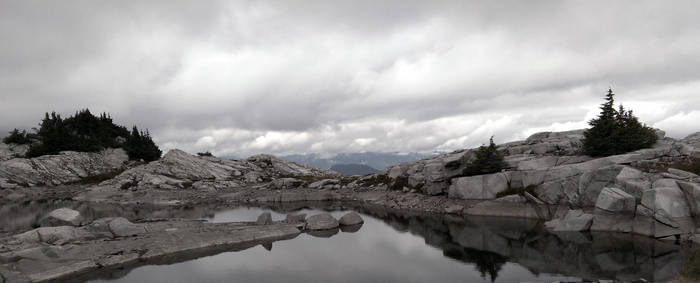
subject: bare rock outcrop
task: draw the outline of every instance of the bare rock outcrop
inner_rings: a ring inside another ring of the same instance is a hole
[[[8,160],[0,161],[0,189],[43,185],[50,186],[60,185],[79,181],[85,178],[97,176],[116,172],[122,169],[128,160],[128,156],[123,149],[107,149],[100,152],[80,152],[66,151],[56,155],[49,155],[32,158],[13,158]]]
[[[166,190],[179,189],[212,190],[241,187],[260,183],[269,182],[271,187],[278,189],[295,187],[301,185],[301,180],[295,179],[300,177],[319,178],[338,177],[339,173],[300,165],[292,162],[284,161],[269,155],[257,155],[244,160],[231,160],[205,156],[195,156],[180,150],[172,149],[159,160],[129,169],[112,179],[102,182],[91,189],[120,189],[125,190],[162,189]]]
[[[7,144],[0,142],[0,162],[8,160],[15,158],[20,158],[24,157],[29,149],[29,145],[25,144],[24,145],[16,144]]]

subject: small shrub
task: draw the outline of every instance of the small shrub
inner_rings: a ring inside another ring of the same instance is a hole
[[[621,104],[618,111],[614,109],[614,93],[609,89],[606,100],[601,106],[601,112],[598,117],[589,122],[590,128],[584,132],[583,148],[585,153],[591,156],[604,156],[615,155],[650,147],[657,141],[655,130],[639,122],[638,118],[634,116],[631,110],[627,111]]]
[[[696,158],[692,158],[692,159],[685,161],[674,163],[668,167],[673,168],[685,171],[694,173],[695,174],[700,175],[700,159]]]
[[[680,275],[686,279],[690,280],[700,280],[700,250],[696,249],[692,251],[691,250],[690,255],[685,264],[681,270]],[[698,282],[694,281],[692,282]]]
[[[148,132],[139,131],[136,126],[134,126],[131,133],[127,139],[124,148],[127,152],[131,160],[143,160],[147,162],[153,161],[159,159],[162,153],[160,149],[156,146]]]
[[[16,128],[11,131],[10,131],[8,136],[4,137],[2,141],[7,144],[13,143],[14,144],[27,144],[31,142],[30,138],[29,138],[27,133],[26,130],[22,130],[21,132],[17,129]]]
[[[475,156],[475,160],[467,165],[463,172],[463,175],[468,176],[488,174],[499,172],[504,169],[508,168],[508,164],[504,161],[504,154],[500,151],[498,149],[493,140],[492,136],[488,146],[482,146],[478,148],[474,154]]]
[[[202,157],[206,156],[211,157],[214,155],[211,152],[207,151],[205,152],[198,152],[197,155]]]

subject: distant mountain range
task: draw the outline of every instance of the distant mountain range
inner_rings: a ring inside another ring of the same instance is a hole
[[[345,176],[362,175],[374,174],[380,171],[367,165],[359,164],[336,164],[331,167],[330,170],[340,173]]]
[[[331,169],[334,165],[341,164],[355,164],[366,165],[372,168],[380,171],[386,167],[394,164],[422,159],[436,155],[437,154],[411,153],[391,153],[369,152],[363,153],[340,153],[330,157],[324,157],[319,154],[314,153],[310,154],[296,154],[283,156],[279,156],[280,159],[291,161],[323,169]]]

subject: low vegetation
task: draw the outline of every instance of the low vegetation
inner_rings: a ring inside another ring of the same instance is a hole
[[[688,282],[700,282],[700,250],[695,249],[690,252],[689,257],[680,272],[679,277],[672,282],[679,282],[677,283]]]
[[[606,156],[620,154],[650,147],[657,141],[657,135],[653,129],[639,122],[638,118],[634,116],[632,110],[625,110],[621,104],[618,111],[614,109],[614,94],[611,88],[609,89],[606,100],[601,106],[601,112],[598,117],[589,122],[590,128],[584,132],[583,149],[586,154],[592,156]]]
[[[214,155],[211,152],[207,151],[205,152],[198,152],[197,155],[203,157],[211,157]]]
[[[28,144],[31,142],[30,135],[25,131],[27,130],[22,130],[21,132],[17,129],[16,128],[12,130],[8,136],[4,137],[2,141],[7,144]]]
[[[10,135],[4,138],[3,143],[31,144],[26,157],[35,157],[52,154],[56,154],[63,151],[96,152],[108,148],[123,148],[132,160],[138,160],[151,161],[159,159],[162,153],[153,141],[148,131],[139,131],[135,125],[130,133],[126,127],[114,124],[112,118],[105,113],[98,116],[93,115],[88,109],[76,112],[72,117],[64,118],[54,112],[50,114],[46,113],[38,128],[31,134],[25,131],[13,130]]]
[[[679,169],[684,171],[691,172],[695,174],[700,175],[700,158],[692,158],[687,160],[674,163],[669,166],[671,168]]]
[[[509,167],[508,165],[504,160],[504,156],[503,152],[499,151],[491,136],[489,146],[480,146],[474,154],[475,158],[472,162],[468,163],[463,172],[463,176],[470,176],[488,174],[499,172]]]

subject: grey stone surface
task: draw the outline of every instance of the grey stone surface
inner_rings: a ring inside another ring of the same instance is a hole
[[[148,232],[146,226],[142,224],[135,224],[131,222],[125,218],[121,217],[117,217],[108,222],[108,226],[111,232],[117,237],[126,237],[139,235],[144,234]]]
[[[571,210],[563,217],[565,218],[555,219],[545,222],[545,227],[550,230],[559,232],[570,231],[585,231],[589,230],[592,224],[594,216],[591,214],[587,214],[580,210]]]
[[[273,180],[271,186],[276,189],[290,189],[295,188],[302,184],[302,181],[298,179],[294,178],[278,178]]]
[[[40,242],[48,244],[61,245],[78,240],[94,238],[94,235],[81,228],[70,226],[58,226],[54,227],[42,227],[31,230],[15,236],[18,239],[24,242],[30,243],[35,242]]]
[[[7,144],[0,142],[0,162],[8,160],[15,158],[20,158],[24,157],[29,148],[29,145]]]
[[[339,180],[335,179],[324,179],[312,183],[308,185],[309,188],[314,189],[318,189],[328,185],[332,185],[339,184]]]
[[[345,226],[356,225],[364,223],[364,221],[360,215],[358,213],[354,212],[348,212],[348,213],[342,216],[339,220],[339,224]]]
[[[83,223],[84,219],[78,211],[69,208],[63,207],[64,208],[59,208],[52,211],[44,218],[40,222],[41,226],[63,226],[67,225],[72,226],[79,226]]]
[[[101,152],[95,153],[64,151],[57,155],[47,155],[29,159],[23,158],[16,158],[3,161],[0,162],[0,183],[0,189],[16,187],[17,186],[12,184],[21,184],[21,186],[34,186],[41,185],[54,186],[79,181],[84,178],[94,176],[110,173],[120,170],[128,159],[126,152],[121,149],[107,149]]]
[[[286,215],[285,220],[286,223],[301,223],[305,222],[306,218],[306,214],[304,213],[291,213]]]
[[[455,204],[451,204],[453,205],[449,205],[444,209],[446,213],[454,214],[458,214],[461,213],[464,208],[464,206]]]
[[[256,184],[268,180],[272,180],[269,186],[276,189],[289,188],[302,184],[299,178],[304,177],[322,178],[339,177],[339,173],[305,166],[292,162],[284,161],[269,155],[257,155],[244,160],[231,160],[212,157],[204,157],[194,156],[180,150],[174,149],[164,155],[160,160],[132,168],[111,179],[90,188],[92,190],[115,190],[131,188],[138,189],[157,189],[172,190],[192,188],[194,183],[199,185],[195,188],[214,190],[245,186],[249,184]]]
[[[264,212],[260,214],[257,219],[256,222],[257,225],[269,225],[273,223],[272,219],[271,214],[270,212]]]
[[[634,214],[636,206],[635,197],[617,188],[610,187],[606,187],[600,193],[596,202],[596,209],[601,210],[605,212],[611,213],[628,214]]]
[[[508,187],[508,180],[505,173],[495,173],[493,174],[481,175],[457,178],[453,179],[448,191],[448,197],[455,199],[494,199],[499,192],[505,191]]]
[[[306,228],[309,230],[324,230],[336,228],[339,226],[339,222],[333,216],[328,213],[322,213],[320,214],[313,215],[307,218],[306,223],[307,223]]]
[[[12,274],[13,278],[24,278],[30,282],[63,282],[89,272],[102,272],[106,270],[160,262],[175,262],[217,253],[224,251],[241,250],[260,244],[294,238],[301,232],[292,224],[282,224],[259,226],[242,225],[241,223],[205,223],[198,221],[176,221],[149,222],[147,233],[127,238],[118,238],[107,241],[97,238],[80,228],[69,226],[39,228],[12,238],[20,239],[16,245],[2,238],[5,244],[11,245],[11,252],[3,252],[3,258],[8,260],[0,264],[0,271],[8,275],[4,270],[16,270],[19,274]]]

